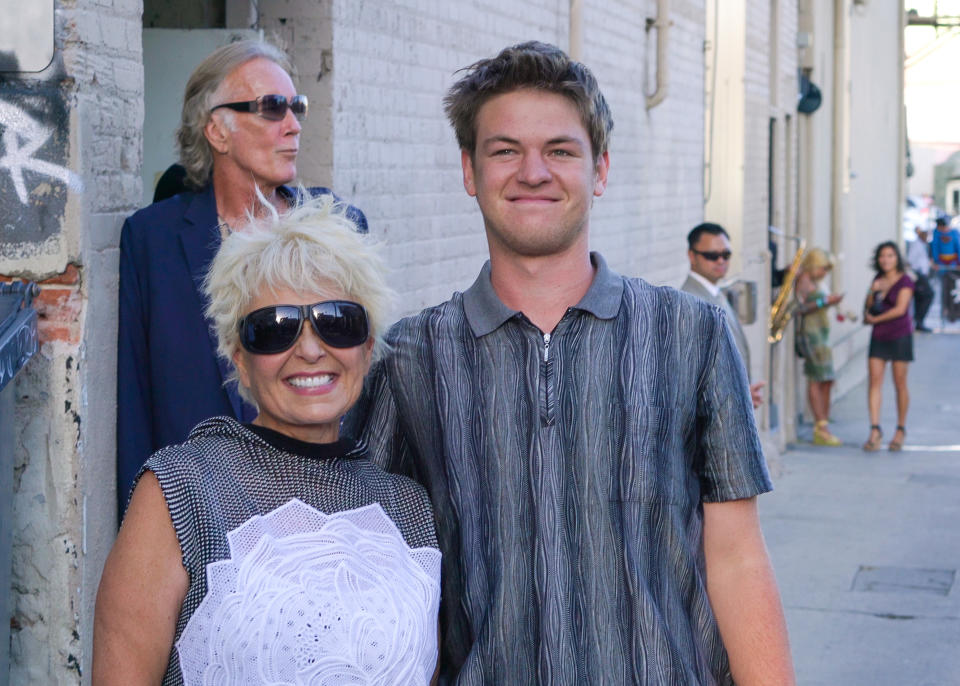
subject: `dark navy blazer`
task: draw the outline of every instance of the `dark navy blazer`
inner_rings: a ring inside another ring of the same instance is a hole
[[[227,362],[217,356],[215,335],[203,312],[205,304],[201,283],[221,241],[212,184],[202,191],[183,193],[140,210],[127,219],[121,232],[120,251],[117,402],[117,492],[121,515],[125,508],[132,483],[142,464],[155,450],[184,441],[195,424],[212,416],[227,415],[247,423],[255,418],[256,410],[242,401],[234,384],[223,385],[230,371]],[[347,215],[366,233],[367,221],[360,210],[348,206]],[[308,189],[313,196],[332,192],[322,187]],[[281,187],[280,192],[291,198],[296,194],[291,188]]]

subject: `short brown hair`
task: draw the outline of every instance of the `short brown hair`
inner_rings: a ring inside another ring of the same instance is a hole
[[[535,41],[531,41],[505,48],[495,57],[481,60],[464,69],[467,73],[451,87],[444,99],[445,112],[455,132],[459,146],[473,156],[476,146],[476,116],[481,106],[494,96],[522,89],[542,90],[566,96],[575,106],[590,137],[592,152],[595,160],[608,150],[609,134],[613,128],[613,119],[608,105],[593,74],[582,63],[572,60],[561,50],[555,46]]]

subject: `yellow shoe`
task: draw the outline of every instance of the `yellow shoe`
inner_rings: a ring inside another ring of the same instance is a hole
[[[813,441],[814,445],[836,447],[842,445],[842,441],[828,430],[828,421],[819,421],[815,423]]]

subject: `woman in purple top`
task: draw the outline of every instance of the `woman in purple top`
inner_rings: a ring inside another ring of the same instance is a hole
[[[864,323],[874,325],[868,355],[869,386],[868,402],[871,425],[869,438],[862,448],[867,451],[876,451],[881,447],[882,433],[879,421],[882,400],[881,389],[887,360],[891,362],[896,393],[898,425],[888,447],[889,451],[900,451],[906,434],[905,423],[909,401],[907,382],[907,364],[913,360],[912,321],[909,310],[914,288],[914,281],[905,274],[902,256],[896,244],[889,241],[880,244],[875,250],[873,264],[876,274],[865,304]]]

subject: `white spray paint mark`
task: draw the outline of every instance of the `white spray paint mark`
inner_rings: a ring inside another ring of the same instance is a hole
[[[33,155],[42,147],[52,134],[52,130],[46,129],[26,113],[16,106],[0,101],[0,125],[4,129],[2,137],[3,155],[0,159],[0,170],[8,169],[20,202],[24,204],[28,203],[28,195],[22,172],[28,170],[58,179],[74,191],[81,192],[83,188],[82,180],[78,175],[65,167],[34,158]]]

